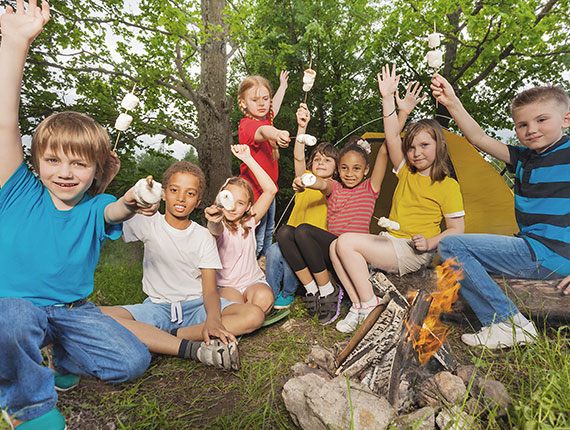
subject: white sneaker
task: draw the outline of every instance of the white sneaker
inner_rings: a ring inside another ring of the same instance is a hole
[[[500,323],[484,327],[478,332],[474,334],[463,334],[460,339],[466,344],[470,346],[484,346],[490,349],[507,348],[514,346],[516,344],[530,344],[534,343],[537,336],[537,330],[531,321],[523,327],[517,326],[509,321],[505,321]]]
[[[344,319],[337,322],[336,327],[337,330],[343,333],[350,333],[354,331],[358,325],[363,319],[360,319],[360,310],[351,305],[348,313]]]

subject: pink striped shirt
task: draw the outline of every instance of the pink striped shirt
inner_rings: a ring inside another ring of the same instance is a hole
[[[328,198],[328,204],[327,221],[328,231],[336,235],[349,232],[362,233],[369,233],[369,227],[376,200],[380,192],[374,192],[369,177],[356,187],[351,189],[344,187],[340,182],[333,180],[329,180],[333,187],[332,192]]]

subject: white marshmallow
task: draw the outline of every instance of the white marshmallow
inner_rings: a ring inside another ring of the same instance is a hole
[[[144,206],[151,206],[157,203],[161,200],[162,194],[162,187],[160,183],[156,181],[154,181],[152,176],[146,176],[148,177],[139,180],[135,185],[133,191],[135,199],[138,203]]]
[[[313,185],[316,181],[316,177],[314,174],[310,173],[306,173],[301,176],[301,180],[302,184],[306,187]]]
[[[233,211],[235,208],[235,202],[232,193],[228,190],[221,190],[216,197],[215,201],[215,205],[228,211]]]
[[[303,84],[303,91],[306,92],[310,91],[312,88],[313,84],[312,83],[310,84]]]
[[[430,49],[433,49],[439,47],[441,43],[440,36],[440,34],[435,32],[428,35],[428,45]]]
[[[382,217],[378,219],[378,226],[383,227],[381,228],[389,229],[395,231],[399,230],[400,226],[398,222],[394,221],[391,220],[385,217]]]
[[[124,131],[129,128],[129,127],[133,120],[132,116],[122,112],[116,120],[115,124],[115,128],[120,131]]]
[[[428,52],[426,58],[429,67],[433,69],[438,69],[443,63],[443,52],[439,50],[436,49]]]
[[[309,68],[304,71],[303,80],[303,90],[304,92],[308,92],[312,87],[314,83],[316,76],[316,71],[313,71],[315,70]]]
[[[297,142],[309,146],[313,146],[317,143],[317,139],[314,136],[306,134],[299,134],[296,138]]]
[[[127,110],[132,110],[138,105],[140,101],[138,97],[132,93],[127,93],[123,99],[121,103],[121,107]]]

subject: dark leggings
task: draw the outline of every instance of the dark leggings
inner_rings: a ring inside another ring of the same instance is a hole
[[[327,269],[332,272],[332,263],[330,258],[329,249],[330,244],[338,237],[327,231],[309,224],[303,223],[297,227],[287,226],[281,227],[277,233],[277,241],[285,259],[295,273],[307,267],[308,267],[311,273],[318,273]]]

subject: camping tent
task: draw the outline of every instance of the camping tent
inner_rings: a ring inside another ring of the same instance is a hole
[[[512,235],[518,231],[514,213],[514,199],[513,192],[507,185],[502,177],[465,138],[444,129],[448,147],[448,151],[463,196],[465,213],[465,233],[488,233],[508,235]],[[392,172],[392,166],[389,161],[379,198],[376,203],[374,216],[379,217],[383,216],[388,217],[391,205],[392,196],[397,182],[396,176]],[[372,145],[371,161],[375,159],[377,152],[384,140],[384,134],[368,132],[361,136]],[[371,222],[371,233],[376,233],[380,230],[374,217]]]

